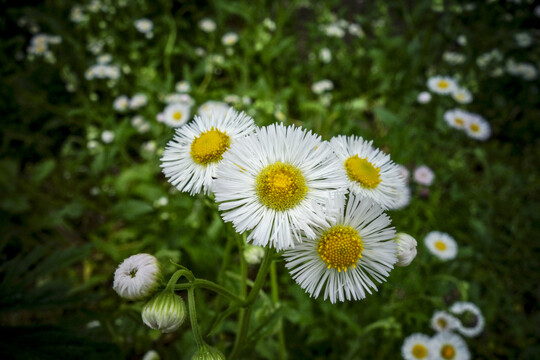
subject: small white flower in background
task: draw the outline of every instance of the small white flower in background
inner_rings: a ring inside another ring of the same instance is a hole
[[[345,32],[339,25],[335,24],[330,24],[322,27],[322,31],[328,36],[333,37],[342,38],[345,36]]]
[[[113,107],[116,111],[121,112],[122,112],[128,109],[129,105],[129,98],[125,95],[121,95],[116,98],[113,103]]]
[[[42,56],[46,57],[50,57],[53,55],[49,49],[49,45],[51,44],[55,45],[61,43],[62,39],[60,36],[53,36],[41,33],[33,36],[30,40],[30,44],[28,48],[27,47],[27,52],[32,55]]]
[[[85,21],[88,17],[84,14],[82,6],[76,5],[71,8],[69,17],[70,21],[74,22],[75,23],[79,23]]]
[[[430,345],[431,341],[430,337],[426,335],[418,333],[415,333],[408,336],[404,341],[401,350],[402,355],[405,360],[416,360],[420,359],[427,360],[433,358]]]
[[[267,28],[270,31],[275,31],[276,27],[276,25],[274,21],[269,18],[265,18],[263,21],[263,26]]]
[[[112,55],[108,54],[103,54],[97,57],[97,63],[100,64],[107,64],[111,62],[112,60]]]
[[[465,35],[462,34],[458,36],[456,42],[457,40],[457,42],[460,46],[464,46],[467,45],[467,39]]]
[[[459,53],[451,51],[447,51],[443,53],[443,60],[452,65],[456,65],[464,63],[466,58],[464,54]]]
[[[317,82],[313,83],[311,88],[313,92],[314,93],[318,95],[322,94],[326,91],[330,91],[334,89],[334,85],[332,81],[327,79],[325,79]]]
[[[162,196],[154,202],[154,207],[163,207],[168,205],[168,198],[166,196]]]
[[[152,255],[142,253],[130,257],[124,260],[118,267],[114,275],[113,289],[122,297],[129,300],[139,300],[152,295],[159,285],[161,278],[161,270],[158,260]]]
[[[223,35],[222,40],[223,45],[227,46],[231,46],[237,43],[237,42],[239,38],[237,34],[233,32],[230,32]]]
[[[456,101],[461,104],[467,104],[471,103],[473,99],[473,94],[472,96],[471,92],[464,88],[455,87],[457,88],[451,94],[455,101]]]
[[[397,256],[398,260],[395,265],[402,267],[408,266],[417,255],[417,241],[411,236],[405,233],[401,232],[396,234],[396,238],[394,240],[397,244]]]
[[[408,183],[410,176],[410,172],[406,166],[399,164],[397,165],[399,173],[406,183]]]
[[[99,143],[97,141],[93,140],[89,141],[88,140],[87,147],[89,150],[93,150],[97,148],[99,145]]]
[[[185,105],[192,106],[195,102],[192,97],[188,94],[183,93],[185,94],[172,93],[165,96],[164,102],[167,104],[180,103],[187,104]]]
[[[185,81],[180,81],[176,83],[175,88],[178,93],[187,93],[191,91],[191,86],[189,82]]]
[[[227,103],[232,104],[240,103],[241,102],[241,98],[237,95],[233,94],[229,94],[225,96],[224,95],[223,101]]]
[[[114,132],[110,131],[111,130],[107,130],[102,132],[101,137],[102,141],[107,144],[112,143],[113,139],[114,141],[115,136]]]
[[[265,252],[263,247],[246,244],[245,246],[244,253],[244,257],[247,263],[253,265],[259,264],[262,260],[264,256]]]
[[[153,28],[153,22],[150,20],[146,18],[142,18],[135,21],[134,24],[137,30],[138,31],[143,34],[147,35],[152,34]]]
[[[202,104],[199,108],[197,112],[199,116],[203,117],[207,117],[213,114],[216,116],[224,116],[231,107],[224,102],[210,100]]]
[[[516,42],[519,47],[528,47],[533,44],[533,39],[532,37],[529,33],[525,32],[520,32],[522,33],[516,33],[514,37]]]
[[[468,136],[474,139],[482,141],[486,140],[490,137],[491,133],[491,128],[488,122],[484,118],[479,115],[475,114],[470,114],[469,119],[466,125],[465,130]]]
[[[506,68],[508,73],[515,76],[519,76],[526,80],[532,80],[536,79],[537,75],[537,69],[532,64],[528,63],[516,63],[514,59],[509,59],[506,64]]]
[[[144,133],[150,130],[151,126],[149,122],[145,120],[143,116],[139,115],[135,115],[131,120],[131,125],[136,128],[139,133]]]
[[[413,174],[414,181],[415,180],[418,184],[426,186],[430,186],[433,182],[435,177],[435,175],[432,170],[428,167],[424,165],[423,165],[416,168]]]
[[[430,321],[432,327],[435,331],[440,332],[447,331],[451,331],[458,328],[459,324],[459,320],[450,314],[445,311],[438,311],[440,310],[434,312]]]
[[[204,31],[205,32],[210,33],[215,31],[217,26],[216,27],[216,23],[213,20],[208,18],[203,18],[205,19],[200,20],[198,24],[200,29]]]
[[[162,122],[171,127],[178,127],[183,125],[190,119],[191,111],[191,106],[185,103],[172,103],[167,106],[162,113],[158,114],[157,119],[160,122]]]
[[[457,254],[458,247],[456,242],[449,234],[437,231],[432,231],[426,235],[424,241],[426,246],[431,253],[436,256],[440,259],[445,261],[450,260],[455,258]]]
[[[432,355],[434,360],[444,360],[448,359],[457,360],[470,360],[470,353],[466,343],[460,336],[450,332],[440,332],[431,338],[430,348],[430,352]]]
[[[451,110],[447,110],[444,114],[444,119],[448,124],[450,126],[456,129],[463,130],[467,127],[470,121],[472,114],[466,111],[459,109],[453,109]]]
[[[422,104],[425,104],[430,102],[432,98],[431,94],[429,92],[425,91],[424,91],[420,93],[419,92],[417,99],[418,102]]]
[[[410,187],[406,184],[403,186],[398,188],[397,193],[397,198],[395,202],[392,206],[389,207],[389,210],[400,210],[406,207],[410,204],[411,198],[411,192]]]
[[[242,99],[242,103],[245,105],[251,105],[252,103],[252,99],[248,96],[243,96]]]
[[[330,63],[332,59],[332,54],[329,48],[321,48],[319,52],[319,59],[324,63]]]
[[[92,0],[87,7],[90,12],[95,13],[96,13],[101,10],[102,6],[101,2],[98,0]]]
[[[96,328],[101,326],[101,322],[98,320],[94,320],[87,323],[86,326],[87,329],[91,329]]]
[[[282,122],[283,121],[286,119],[286,115],[280,110],[276,110],[274,113],[274,115],[277,120]]]
[[[196,47],[194,50],[194,52],[197,56],[202,57],[206,55],[206,51],[205,49],[200,47]]]
[[[348,30],[351,35],[359,37],[363,37],[365,36],[364,32],[360,26],[360,25],[353,23],[352,23],[348,26]]]
[[[469,337],[475,337],[479,335],[483,330],[485,325],[485,321],[482,313],[478,307],[474,304],[469,302],[455,302],[450,309],[450,312],[457,315],[462,315],[463,319],[458,323],[457,330],[463,335]]]
[[[186,317],[187,313],[186,305],[180,296],[176,295],[173,291],[165,290],[155,296],[145,304],[142,310],[142,318],[144,323],[151,328],[154,329],[160,330],[164,333],[169,333],[178,329],[183,323]]]
[[[427,85],[430,90],[435,93],[444,95],[449,94],[453,92],[457,85],[456,81],[452,77],[439,76],[435,76],[428,79]]]
[[[155,141],[153,140],[149,140],[151,141],[144,142],[141,146],[141,150],[144,152],[149,153],[153,153],[156,151],[157,145]]]
[[[158,353],[154,350],[149,350],[151,351],[146,352],[143,357],[142,360],[160,360],[160,357]]]
[[[136,93],[131,99],[129,105],[130,109],[135,110],[145,106],[148,102],[148,98],[145,94],[141,93]]]

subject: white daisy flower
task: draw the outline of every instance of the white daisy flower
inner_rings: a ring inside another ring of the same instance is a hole
[[[372,199],[381,206],[386,209],[395,205],[399,196],[398,192],[405,184],[405,180],[401,175],[399,169],[395,163],[391,161],[390,156],[377,149],[372,146],[372,141],[368,142],[360,137],[353,136],[347,137],[341,135],[331,139],[330,143],[341,165],[346,172],[349,189],[354,193],[359,195],[368,197]]]
[[[154,292],[159,285],[161,278],[161,269],[158,261],[154,256],[144,253],[131,256],[123,261],[118,267],[114,275],[113,289],[122,297],[129,300],[139,300],[149,296]]]
[[[419,333],[415,333],[408,336],[404,341],[401,350],[402,355],[405,360],[414,360],[421,359],[428,360],[432,358],[430,350],[431,340],[429,336]]]
[[[463,319],[458,322],[457,330],[463,335],[469,337],[475,337],[479,335],[483,330],[485,326],[485,321],[483,315],[481,311],[475,304],[468,302],[455,302],[450,309],[450,312],[457,315],[462,315]]]
[[[147,34],[151,33],[153,29],[153,22],[150,20],[146,18],[142,18],[135,21],[134,24],[136,28],[140,33]]]
[[[460,336],[450,332],[440,332],[431,338],[430,354],[432,355],[432,359],[437,360],[470,360],[470,353],[464,340]]]
[[[162,122],[171,127],[179,127],[185,124],[190,118],[190,110],[191,106],[187,104],[183,103],[171,103],[164,109],[163,113],[159,114],[157,120],[160,122]]]
[[[418,94],[417,101],[421,104],[425,104],[430,102],[432,98],[431,94],[428,92],[424,91]]]
[[[409,265],[416,256],[417,254],[417,242],[411,235],[401,232],[396,234],[395,241],[397,245],[397,255],[398,261],[396,264],[396,266],[404,267]]]
[[[339,25],[335,24],[330,24],[322,26],[322,31],[328,36],[333,37],[342,38],[345,36],[345,32]]]
[[[70,21],[74,22],[75,23],[79,23],[85,21],[88,17],[84,14],[82,6],[76,5],[71,8],[69,16]]]
[[[176,83],[175,88],[178,93],[187,93],[191,91],[191,86],[189,82],[185,81],[180,81]]]
[[[324,203],[329,191],[346,187],[344,171],[338,163],[328,143],[322,142],[320,136],[298,127],[273,124],[262,128],[231,147],[230,151],[225,154],[222,163],[217,170],[217,179],[214,184],[214,193],[224,220],[233,224],[237,232],[242,233],[252,229],[247,241],[259,246],[272,246],[279,251],[291,247],[302,239],[302,230],[310,237],[316,236],[310,226],[323,220],[324,214],[317,212],[316,205]]]
[[[102,132],[101,137],[102,141],[107,144],[112,143],[113,139],[114,141],[115,136],[114,132],[113,132],[109,130],[106,130]]]
[[[136,93],[131,99],[129,105],[130,109],[131,109],[135,110],[145,106],[148,102],[148,98],[145,94],[141,93]]]
[[[424,165],[423,165],[416,168],[413,174],[414,181],[415,180],[418,184],[426,186],[430,186],[433,182],[435,177],[435,175],[432,170],[428,167]]]
[[[490,137],[491,133],[491,128],[488,122],[482,117],[478,115],[471,114],[465,130],[468,136],[477,140],[481,140],[482,141],[486,140]]]
[[[466,59],[465,55],[463,54],[451,51],[445,51],[443,54],[443,60],[452,65],[456,65],[464,63]]]
[[[208,194],[212,189],[217,166],[233,144],[254,131],[255,127],[252,118],[243,113],[239,113],[231,109],[226,114],[221,113],[201,116],[196,116],[192,122],[176,130],[175,136],[167,145],[161,159],[163,172],[171,184],[181,191],[188,192],[192,195],[203,192]]]
[[[450,260],[455,258],[457,254],[458,247],[456,242],[449,234],[437,231],[433,231],[428,233],[424,240],[426,246],[431,253],[437,257],[442,260]]]
[[[332,58],[332,53],[330,49],[326,48],[322,48],[319,52],[319,60],[320,58],[321,62],[326,63],[326,64],[331,62]]]
[[[223,115],[227,113],[227,112],[231,107],[227,104],[224,102],[210,100],[204,103],[200,106],[198,110],[198,114],[202,117],[211,115],[213,113],[217,115]]]
[[[100,64],[104,65],[110,63],[112,60],[112,55],[110,54],[103,54],[99,56],[98,56],[96,60],[97,60],[97,63]]]
[[[222,40],[222,44],[226,46],[231,46],[237,43],[237,42],[239,38],[237,34],[233,32],[229,32],[229,33],[224,34],[221,40]]]
[[[370,199],[351,194],[347,202],[343,193],[338,192],[332,194],[326,204],[325,221],[314,224],[315,238],[303,237],[301,243],[283,253],[286,265],[295,281],[312,297],[318,298],[322,291],[324,299],[328,299],[333,303],[338,301],[365,299],[367,293],[371,294],[373,290],[378,291],[375,282],[381,283],[385,281],[397,260],[397,247],[394,241],[395,232],[390,219],[377,204]]]
[[[471,103],[473,99],[473,94],[472,96],[471,92],[464,88],[455,87],[457,88],[451,94],[455,101],[462,104],[467,104]]]
[[[200,29],[208,33],[214,32],[216,29],[216,24],[213,20],[208,18],[205,18],[198,22],[198,24]]]
[[[129,105],[129,99],[127,96],[123,95],[121,95],[116,98],[113,103],[113,108],[117,111],[122,112],[128,109]]]
[[[397,164],[398,170],[401,176],[405,181],[407,183],[409,182],[410,174],[410,172],[406,166],[399,164]]]
[[[410,204],[411,198],[411,191],[409,186],[407,185],[403,185],[405,186],[399,188],[397,192],[398,195],[397,200],[392,207],[389,208],[389,210],[400,210],[406,207]]]
[[[312,88],[313,93],[319,95],[325,92],[325,91],[329,91],[333,90],[334,86],[333,82],[331,80],[325,79],[317,82],[313,83],[311,88]]]
[[[151,351],[146,352],[143,357],[142,360],[160,360],[160,357],[158,353],[154,350],[149,350]]]
[[[183,103],[190,106],[191,107],[195,102],[192,97],[188,94],[182,93],[183,94],[173,93],[165,96],[164,102],[168,104],[179,103]]]
[[[451,94],[457,86],[456,82],[453,78],[449,77],[439,76],[435,76],[428,79],[427,85],[430,90],[435,93],[446,95],[447,94]]]
[[[472,114],[466,111],[459,109],[453,109],[451,110],[447,110],[444,114],[444,119],[447,123],[451,127],[461,130],[465,130],[467,127],[471,118]]]
[[[459,320],[445,311],[441,311],[437,310],[439,311],[435,311],[430,321],[431,326],[434,330],[438,332],[449,331],[457,329],[460,323]]]

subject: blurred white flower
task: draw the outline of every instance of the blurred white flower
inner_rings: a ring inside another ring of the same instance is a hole
[[[452,65],[456,65],[464,63],[466,58],[464,54],[459,53],[451,51],[447,51],[443,53],[443,60]]]
[[[333,82],[331,80],[325,79],[317,82],[313,83],[311,88],[313,92],[314,93],[319,95],[325,92],[325,91],[329,91],[333,90],[334,86]]]
[[[196,47],[195,49],[194,47],[194,52],[197,56],[202,57],[206,55],[206,50],[200,47]]]
[[[414,181],[421,185],[429,186],[433,183],[435,176],[432,170],[428,167],[424,165],[423,165],[416,168],[413,174]]]
[[[203,18],[205,19],[200,20],[198,25],[200,29],[208,33],[213,32],[216,30],[216,24],[213,20],[208,18]]]
[[[162,113],[158,114],[157,119],[160,122],[162,122],[171,127],[178,127],[184,125],[190,118],[191,110],[191,106],[185,103],[172,103],[167,106]]]
[[[425,236],[424,242],[429,251],[434,255],[440,259],[445,261],[450,260],[455,258],[457,254],[458,248],[456,241],[449,234],[437,231],[432,231]]]
[[[450,359],[455,360],[470,360],[470,354],[466,342],[458,335],[451,332],[440,332],[431,338],[430,348],[430,352],[434,355],[433,359],[442,360]]]
[[[457,85],[456,81],[452,77],[439,76],[435,76],[428,79],[427,85],[430,90],[435,93],[444,95],[449,94],[453,92]]]
[[[148,153],[153,153],[156,151],[157,145],[155,141],[154,140],[150,140],[142,143],[141,148],[142,151]]]
[[[107,64],[111,62],[112,60],[112,55],[108,54],[103,54],[97,57],[97,63],[100,64]]]
[[[177,103],[183,103],[188,105],[191,106],[195,103],[192,97],[188,94],[183,94],[173,93],[165,96],[164,102],[168,104]]]
[[[275,31],[276,27],[276,25],[274,21],[269,18],[265,18],[263,21],[263,25],[270,31]]]
[[[150,19],[144,18],[142,18],[135,21],[134,24],[137,30],[138,31],[146,35],[152,33],[153,29],[153,23]]]
[[[486,140],[490,137],[491,133],[491,128],[489,124],[482,116],[475,114],[471,114],[465,128],[465,130],[468,136],[474,139],[482,141]]]
[[[113,103],[113,107],[116,111],[121,112],[122,112],[128,109],[129,105],[129,98],[125,95],[121,95],[116,98]]]
[[[417,360],[422,359],[426,360],[434,358],[432,353],[431,346],[431,340],[429,336],[419,333],[414,333],[405,338],[401,348],[401,354],[405,360]]]
[[[332,59],[332,53],[330,49],[326,48],[322,48],[319,52],[319,59],[324,63],[330,63]]]
[[[431,101],[432,96],[431,95],[429,92],[424,91],[420,93],[419,92],[417,99],[418,102],[422,104],[425,104]]]
[[[281,111],[280,110],[276,110],[274,113],[275,118],[279,121],[284,121],[286,119],[286,115]]]
[[[237,42],[239,38],[237,34],[233,32],[230,32],[223,35],[222,40],[223,45],[227,46],[231,46],[237,43]]]
[[[101,137],[102,141],[107,144],[112,143],[113,139],[114,141],[115,136],[114,132],[110,131],[111,130],[107,130],[102,132]]]
[[[202,117],[209,117],[213,114],[217,116],[224,116],[231,107],[224,102],[210,100],[202,104],[199,108],[197,113]]]
[[[88,17],[84,14],[82,6],[76,5],[71,8],[69,17],[70,21],[74,22],[75,23],[79,23],[85,21]]]
[[[473,94],[472,96],[471,92],[464,88],[456,87],[456,89],[452,92],[452,96],[458,103],[463,104],[467,104],[471,103],[473,99]]]
[[[528,47],[533,44],[533,39],[532,37],[529,33],[525,32],[520,32],[522,33],[516,33],[514,37],[516,42],[519,47]]]
[[[464,130],[468,125],[470,121],[472,114],[466,111],[459,109],[452,109],[446,111],[443,116],[448,125],[456,129],[460,130]]]
[[[146,352],[143,357],[142,360],[160,360],[160,357],[158,353],[154,350],[149,350],[151,351]]]
[[[241,102],[241,98],[237,95],[233,94],[227,94],[229,95],[225,95],[223,99],[225,103],[234,104],[239,103]]]
[[[351,35],[359,37],[363,37],[365,36],[364,32],[361,27],[361,26],[355,23],[351,23],[348,27],[348,30]]]
[[[129,105],[130,109],[135,110],[145,106],[148,102],[148,98],[145,94],[141,93],[136,93],[131,99]]]
[[[187,93],[191,91],[191,87],[190,83],[184,80],[185,81],[180,81],[176,83],[175,88],[178,93]]]
[[[322,31],[328,36],[332,37],[343,38],[345,34],[345,32],[339,25],[335,24],[331,24],[323,26],[322,27]]]
[[[459,326],[459,320],[445,311],[435,311],[430,321],[432,327],[435,331],[440,332],[447,331],[451,331],[455,329]]]
[[[250,244],[246,244],[245,246],[244,253],[244,257],[247,263],[253,265],[259,264],[262,260],[264,256],[265,252],[264,248],[259,246],[255,246]]]
[[[462,34],[458,36],[456,40],[457,42],[460,46],[464,46],[467,45],[467,39],[465,35]]]
[[[454,314],[463,315],[463,321],[459,321],[457,329],[462,335],[469,337],[475,337],[479,335],[483,330],[485,325],[485,320],[481,311],[476,305],[470,302],[455,302],[449,310]]]

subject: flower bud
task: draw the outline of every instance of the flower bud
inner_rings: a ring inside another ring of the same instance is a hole
[[[220,351],[205,344],[205,345],[199,348],[197,352],[192,358],[192,360],[223,360],[227,359],[225,357]]]
[[[151,328],[160,330],[164,333],[172,332],[179,328],[186,318],[186,306],[182,298],[171,291],[165,290],[154,297],[145,304],[142,311],[142,318],[144,323]]]
[[[250,245],[251,244],[246,244],[244,252],[244,257],[245,259],[248,264],[255,265],[260,263],[264,257],[265,252],[263,247]]]
[[[408,266],[416,256],[417,252],[416,245],[417,247],[417,241],[411,236],[405,233],[397,233],[394,240],[397,244],[397,253],[398,261],[395,266],[402,266],[400,267]]]
[[[113,289],[122,297],[129,300],[141,300],[153,294],[159,285],[161,280],[161,271],[158,260],[154,256],[147,254],[137,254],[125,259],[118,267],[114,275]]]

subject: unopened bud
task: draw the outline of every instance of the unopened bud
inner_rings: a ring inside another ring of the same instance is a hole
[[[417,255],[417,251],[416,247],[418,242],[411,236],[405,233],[398,233],[394,240],[397,244],[397,253],[398,261],[395,266],[402,266],[400,267],[408,266]]]
[[[142,311],[142,318],[144,323],[151,328],[154,329],[160,330],[164,333],[173,332],[181,326],[186,317],[186,306],[182,298],[171,291],[165,290],[154,297],[145,304]]]
[[[197,352],[192,358],[192,360],[223,360],[227,359],[225,357],[220,351],[205,344],[205,345],[199,348]]]

